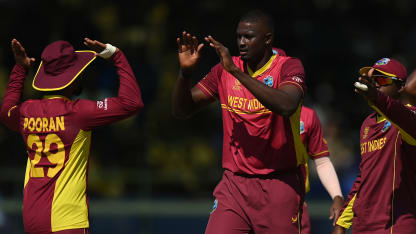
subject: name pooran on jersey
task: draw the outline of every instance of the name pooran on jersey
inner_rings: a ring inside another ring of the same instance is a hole
[[[32,132],[41,132],[58,131],[65,130],[65,127],[64,116],[58,116],[56,117],[48,117],[50,118],[42,117],[34,117],[24,118],[24,123],[23,130],[27,129]]]

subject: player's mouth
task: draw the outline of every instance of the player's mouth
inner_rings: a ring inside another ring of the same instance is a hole
[[[249,53],[246,51],[241,51],[240,49],[239,53],[240,51],[240,56],[245,56]]]

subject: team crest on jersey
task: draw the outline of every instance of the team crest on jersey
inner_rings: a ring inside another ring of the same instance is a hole
[[[267,75],[267,77],[263,79],[263,83],[269,87],[272,87],[273,85],[273,77],[269,75],[268,77]]]
[[[214,203],[212,209],[210,213],[211,214],[215,211],[218,205],[218,200],[216,199],[215,198]]]
[[[386,120],[383,127],[382,132],[386,132],[391,126],[391,125],[390,121]]]
[[[302,121],[300,121],[300,134],[303,134],[305,130],[304,126],[304,122]]]
[[[235,82],[234,86],[232,88],[233,90],[240,91],[241,89],[241,85],[240,81],[236,79]]]
[[[367,138],[369,129],[369,127],[366,127],[364,130],[364,135],[363,133],[362,139],[363,139]]]
[[[388,58],[383,58],[379,60],[374,64],[377,65],[385,65],[391,60]]]

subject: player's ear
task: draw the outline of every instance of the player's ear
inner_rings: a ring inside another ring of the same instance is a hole
[[[273,38],[273,34],[270,32],[268,33],[266,33],[265,38],[265,44],[267,45],[271,45],[272,43]]]

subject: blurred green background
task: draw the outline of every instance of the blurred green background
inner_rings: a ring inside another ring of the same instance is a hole
[[[306,72],[308,89],[305,105],[315,108],[321,120],[333,162],[339,175],[344,195],[348,193],[358,171],[359,155],[359,130],[361,123],[370,111],[365,102],[353,92],[352,84],[362,66],[371,65],[381,57],[394,57],[404,63],[410,73],[416,65],[416,26],[413,15],[416,3],[410,0],[372,0],[364,1],[332,0],[230,1],[216,0],[188,1],[134,1],[62,0],[52,1],[0,0],[0,94],[2,98],[14,60],[10,48],[11,39],[16,38],[24,45],[29,56],[37,58],[36,68],[43,48],[54,40],[69,40],[76,49],[86,49],[82,44],[83,38],[87,37],[115,45],[125,52],[135,73],[141,89],[145,107],[139,115],[109,126],[98,128],[93,133],[88,187],[90,197],[91,233],[133,233],[148,234],[171,233],[203,233],[212,204],[212,191],[221,177],[222,125],[218,103],[212,105],[187,120],[175,120],[171,114],[171,94],[178,70],[176,37],[184,30],[196,34],[201,41],[205,35],[211,35],[228,47],[233,55],[237,55],[235,30],[240,16],[252,8],[264,8],[276,18],[276,37],[274,45],[285,50],[288,55],[302,59]],[[0,233],[23,233],[21,208],[26,152],[20,136],[0,124]],[[114,68],[105,61],[97,60],[84,73],[85,88],[81,98],[98,99],[116,95],[118,83]],[[332,224],[328,221],[330,198],[320,183],[312,165],[311,193],[306,197],[310,208],[313,233],[330,233]],[[214,51],[205,46],[199,68],[195,75],[195,83],[219,61]],[[31,87],[33,71],[26,81],[24,99],[40,97]]]

